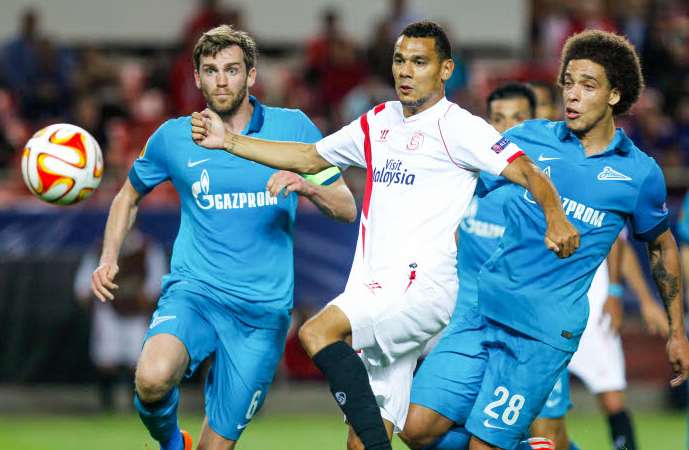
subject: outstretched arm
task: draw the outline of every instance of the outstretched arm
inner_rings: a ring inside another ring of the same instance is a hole
[[[142,197],[134,188],[128,178],[121,189],[115,197],[112,203],[106,225],[100,263],[92,275],[91,287],[94,294],[103,302],[115,299],[112,291],[119,288],[113,281],[119,269],[117,261],[124,239],[134,223],[138,209],[138,204]]]
[[[570,256],[579,246],[579,233],[567,219],[562,207],[560,197],[556,189],[548,177],[524,155],[519,157],[510,163],[503,171],[501,175],[513,182],[522,186],[529,190],[535,200],[543,209],[547,224],[545,239],[546,246],[562,258]]]
[[[214,149],[221,149],[246,159],[252,160],[273,168],[308,174],[315,174],[333,165],[327,161],[317,152],[315,144],[280,141],[270,141],[233,133],[225,128],[221,118],[213,111],[207,109],[199,113],[193,113],[191,121],[192,127],[192,138],[198,144],[204,147]]]
[[[680,260],[676,243],[670,230],[666,230],[655,239],[649,243],[649,255],[652,274],[668,314],[670,334],[667,343],[667,352],[675,377],[671,380],[671,385],[676,386],[680,384],[689,377],[689,344],[687,340],[683,317],[683,306],[681,298]]]

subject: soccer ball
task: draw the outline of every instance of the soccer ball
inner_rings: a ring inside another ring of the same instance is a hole
[[[46,202],[62,205],[70,205],[88,198],[99,185],[103,174],[103,159],[100,147],[92,135],[80,127],[69,124],[54,124],[40,130],[33,135],[24,148],[21,163],[23,180],[31,192],[37,197]]]

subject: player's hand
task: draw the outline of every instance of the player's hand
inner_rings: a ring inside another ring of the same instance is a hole
[[[220,115],[207,108],[201,112],[196,112],[192,113],[191,123],[192,129],[192,139],[199,145],[211,149],[224,148],[225,134],[225,128]]]
[[[603,313],[599,320],[602,322],[609,318],[609,331],[615,334],[619,335],[622,326],[624,313],[622,305],[619,298],[615,296],[608,296],[603,308]]]
[[[652,335],[658,335],[667,338],[669,335],[669,325],[667,316],[664,310],[660,305],[653,301],[649,301],[641,305],[641,313],[647,332]]]
[[[302,195],[309,196],[313,190],[313,188],[310,183],[301,176],[293,172],[287,171],[279,171],[272,175],[268,181],[266,187],[270,192],[272,196],[278,196],[281,192],[286,198],[292,191]]]
[[[671,380],[670,385],[674,387],[678,386],[689,377],[689,344],[686,335],[670,335],[666,347],[669,361],[675,377]]]
[[[544,240],[546,247],[557,254],[561,258],[569,257],[580,246],[580,237],[579,233],[576,229],[566,218],[563,214],[559,214],[548,223]]]
[[[96,268],[92,275],[91,285],[92,291],[97,298],[102,302],[115,299],[112,291],[118,289],[118,285],[113,282],[114,279],[119,270],[117,263],[101,263],[101,265]]]

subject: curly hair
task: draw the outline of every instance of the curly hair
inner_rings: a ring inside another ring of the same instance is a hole
[[[638,99],[644,87],[644,82],[639,58],[633,46],[626,37],[612,33],[595,30],[587,30],[572,36],[566,41],[563,48],[558,80],[559,85],[563,86],[565,71],[567,66],[571,60],[588,59],[602,66],[610,83],[612,89],[617,89],[620,93],[620,101],[613,108],[613,115],[624,114]]]

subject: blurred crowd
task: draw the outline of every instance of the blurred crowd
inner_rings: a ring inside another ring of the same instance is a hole
[[[21,149],[33,132],[48,124],[68,121],[89,130],[100,143],[105,157],[106,174],[98,193],[85,204],[95,207],[106,207],[123,180],[130,165],[150,134],[166,119],[204,108],[204,102],[194,83],[191,52],[200,33],[224,22],[246,30],[242,11],[215,0],[202,0],[179,34],[179,42],[174,48],[144,49],[86,45],[71,47],[55,41],[44,31],[40,9],[27,9],[17,20],[16,36],[0,46],[0,207],[34,205],[22,183],[19,167]],[[554,82],[561,45],[570,34],[590,27],[625,33],[637,47],[642,57],[648,87],[631,114],[619,121],[638,145],[662,163],[670,189],[679,195],[689,184],[689,3],[679,0],[582,0],[575,2],[552,0],[530,0],[531,25],[527,49],[485,52],[464,47],[461,42],[454,42],[455,73],[447,87],[447,96],[476,114],[484,114],[484,96],[498,84],[508,80]],[[297,47],[266,43],[256,35],[260,50],[271,49],[258,59],[258,85],[252,90],[265,104],[303,109],[326,134],[338,128],[379,102],[395,98],[390,71],[393,42],[405,24],[424,17],[419,11],[413,11],[404,0],[391,0],[386,14],[379,18],[364,45],[349,37],[336,7],[320,12],[319,32]],[[177,207],[173,189],[161,186],[144,200],[151,205]],[[351,178],[353,191],[359,191],[356,177]]]

